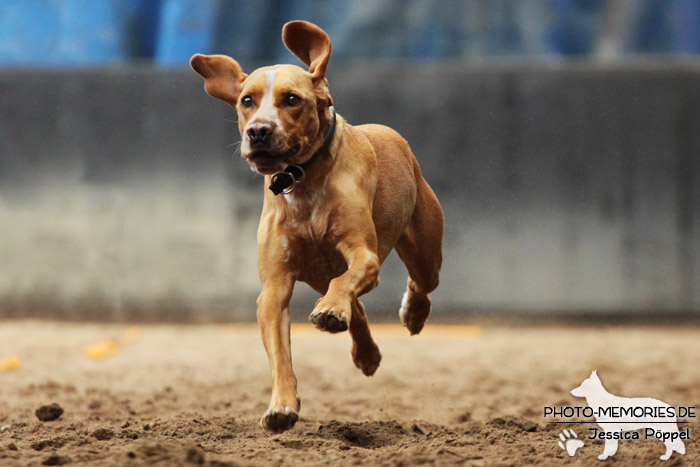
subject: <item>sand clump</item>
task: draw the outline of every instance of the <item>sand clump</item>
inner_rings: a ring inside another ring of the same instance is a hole
[[[61,417],[64,411],[62,407],[56,403],[53,403],[49,405],[44,405],[35,410],[35,414],[38,419],[43,422],[52,421],[56,420]]]

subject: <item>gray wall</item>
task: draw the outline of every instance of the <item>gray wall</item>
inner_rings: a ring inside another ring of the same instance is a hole
[[[337,110],[352,123],[378,122],[394,127],[411,143],[426,176],[440,198],[446,214],[445,259],[441,285],[434,297],[435,314],[476,309],[542,311],[679,310],[700,311],[700,92],[700,65],[693,63],[641,63],[623,67],[579,64],[494,66],[375,64],[330,67],[329,78]],[[234,110],[204,94],[201,79],[189,70],[167,71],[142,68],[74,72],[0,71],[0,315],[201,320],[252,317],[259,285],[255,263],[255,233],[264,184],[234,152],[238,139]],[[393,254],[382,270],[382,285],[365,299],[372,315],[396,313],[407,274]],[[305,285],[298,285],[294,305],[295,315],[305,316],[316,297]]]

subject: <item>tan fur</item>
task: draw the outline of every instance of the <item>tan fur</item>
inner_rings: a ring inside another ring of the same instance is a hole
[[[261,421],[263,427],[276,433],[291,428],[298,418],[299,404],[296,378],[292,369],[289,328],[289,303],[295,281],[304,281],[322,295],[309,317],[318,328],[330,332],[349,330],[353,342],[352,357],[356,366],[370,377],[378,367],[382,356],[370,333],[364,307],[358,298],[378,286],[380,265],[394,247],[409,270],[407,289],[399,315],[412,335],[420,332],[430,311],[429,293],[437,287],[442,258],[441,251],[443,216],[438,200],[421,174],[419,166],[406,141],[392,129],[379,125],[351,126],[338,114],[335,133],[329,145],[308,167],[305,180],[297,184],[290,194],[276,196],[267,188],[258,233],[258,266],[262,287],[258,302],[258,319],[272,374],[272,395],[269,407]],[[191,60],[192,68],[205,78],[205,91],[237,108],[243,141],[242,155],[256,171],[265,175],[266,188],[270,183],[272,174],[290,165],[307,162],[323,144],[323,135],[332,120],[332,103],[325,75],[331,47],[329,38],[321,29],[309,23],[298,21],[284,25],[283,39],[288,48],[309,66],[309,71],[290,65],[262,68],[246,76],[236,62],[229,57],[196,55]],[[246,136],[251,125],[266,125],[271,129],[264,150],[276,157],[260,157]],[[274,112],[259,111],[270,88],[273,107]],[[290,93],[302,99],[296,106],[287,104]],[[281,155],[298,146],[298,153],[285,159]],[[254,104],[248,107],[242,104],[249,97]]]

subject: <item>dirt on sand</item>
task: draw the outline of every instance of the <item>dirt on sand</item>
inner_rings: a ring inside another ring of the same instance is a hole
[[[17,370],[0,372],[0,466],[63,465],[173,466],[178,465],[236,466],[241,465],[602,465],[595,457],[603,451],[603,441],[586,438],[593,423],[553,424],[543,417],[544,406],[587,405],[568,393],[596,368],[608,391],[623,396],[652,396],[675,406],[696,406],[700,400],[699,333],[697,328],[524,326],[445,327],[428,325],[422,336],[408,337],[403,329],[388,325],[373,326],[375,336],[384,356],[376,376],[367,379],[351,363],[349,335],[325,335],[307,326],[295,326],[292,332],[293,354],[303,406],[295,429],[277,436],[261,430],[258,420],[267,407],[270,389],[268,364],[255,325],[147,325],[136,330],[124,325],[82,324],[39,321],[8,321],[0,323],[0,358],[18,356],[22,364]],[[683,419],[691,435],[684,456],[676,454],[667,463],[659,460],[665,446],[658,440],[621,441],[616,455],[607,462],[619,466],[656,465],[700,465],[696,436],[700,428],[695,418]],[[565,428],[576,430],[585,445],[572,458],[558,446],[558,434]],[[55,421],[40,421],[34,411],[55,402],[65,412]],[[104,354],[85,352],[104,340],[112,343]]]

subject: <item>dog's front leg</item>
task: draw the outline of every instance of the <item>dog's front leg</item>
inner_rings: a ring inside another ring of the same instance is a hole
[[[602,454],[598,458],[600,461],[605,460],[616,453],[618,446],[618,439],[606,439],[605,441],[604,450]]]
[[[344,257],[348,265],[348,270],[337,278],[331,280],[326,295],[318,300],[314,309],[309,318],[320,329],[334,333],[347,330],[352,316],[352,302],[363,294],[368,292],[378,285],[378,277],[380,265],[376,252],[376,236],[370,242],[345,239],[337,244],[337,249]]]
[[[292,428],[298,419],[299,401],[297,394],[297,381],[292,367],[290,333],[289,302],[293,291],[294,279],[290,274],[278,274],[267,277],[261,276],[263,283],[263,288],[258,300],[258,308],[257,315],[263,341],[268,357],[272,379],[272,395],[269,407],[261,419],[261,424],[264,428],[274,432],[281,432]]]

